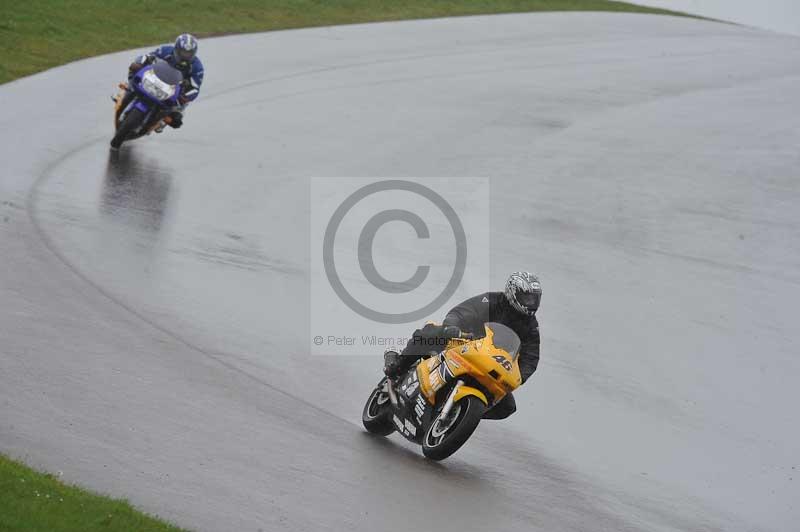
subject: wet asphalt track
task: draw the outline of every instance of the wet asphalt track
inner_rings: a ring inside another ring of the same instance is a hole
[[[111,108],[108,96],[132,52],[74,63],[1,87],[0,203],[0,450],[198,530],[791,530],[800,515],[797,325],[800,273],[797,94],[800,87],[800,39],[710,22],[665,17],[595,14],[536,14],[327,28],[205,40],[202,47],[208,80],[182,131],[136,142],[110,158]],[[542,275],[546,293],[542,310],[543,359],[533,383],[517,394],[521,412],[504,423],[485,423],[462,452],[443,464],[429,463],[396,436],[387,441],[364,434],[359,423],[361,405],[379,371],[362,359],[308,357],[308,176],[491,176],[492,279],[499,286],[507,272],[528,264]]]

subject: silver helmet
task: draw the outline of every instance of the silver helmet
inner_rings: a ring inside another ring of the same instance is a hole
[[[505,287],[505,296],[512,307],[523,314],[532,315],[537,311],[541,300],[542,291],[539,279],[534,275],[528,272],[515,272],[510,275]]]

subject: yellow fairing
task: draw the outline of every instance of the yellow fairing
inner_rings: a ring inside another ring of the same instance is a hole
[[[430,373],[431,373],[429,365],[426,360],[419,363],[417,367],[418,380],[420,384],[420,389],[423,396],[427,399],[430,404],[435,404],[435,394],[437,390],[434,390],[430,378]],[[433,360],[432,358],[427,360]]]
[[[121,83],[118,85],[120,92],[115,96],[114,126],[116,130],[119,126],[119,115],[123,109],[121,107],[126,90],[127,92],[128,85],[125,83]]]
[[[479,398],[482,402],[488,406],[489,402],[485,395],[479,390],[471,386],[463,385],[457,391],[454,398],[456,402],[465,397],[469,395],[473,395]]]
[[[462,360],[466,362],[469,374],[491,393],[497,402],[508,393],[519,387],[522,382],[518,361],[512,360],[509,354],[503,350],[496,347],[493,342],[493,332],[487,327],[485,338],[466,343],[461,347],[450,348],[447,353],[447,358],[457,361]]]
[[[457,340],[451,341],[443,357],[432,357],[421,362],[417,368],[421,391],[430,404],[435,404],[436,393],[449,381],[464,375],[477,380],[492,396],[495,402],[500,400],[508,393],[519,387],[522,381],[517,360],[513,360],[508,352],[495,346],[493,342],[494,333],[487,326],[485,338],[471,341]],[[457,400],[467,395],[474,395],[480,398],[484,403],[489,404],[489,400],[481,390],[470,386],[462,386],[455,398]],[[446,363],[446,370],[440,366]]]

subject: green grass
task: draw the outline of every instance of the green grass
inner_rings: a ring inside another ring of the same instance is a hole
[[[192,32],[201,36],[363,22],[496,13],[542,11],[618,11],[652,13],[671,13],[667,11],[605,0],[230,0],[169,0],[0,0],[0,84],[81,58],[168,41],[183,32]]]
[[[129,503],[97,495],[76,487],[63,484],[53,476],[37,472],[0,454],[0,531],[7,532],[105,532],[116,531],[159,532],[168,531],[179,532],[181,529],[135,510]]]

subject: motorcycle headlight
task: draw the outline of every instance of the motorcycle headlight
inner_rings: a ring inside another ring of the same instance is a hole
[[[171,98],[175,93],[176,87],[165,82],[158,78],[158,77],[152,69],[143,74],[142,79],[142,88],[153,97],[162,101]]]

